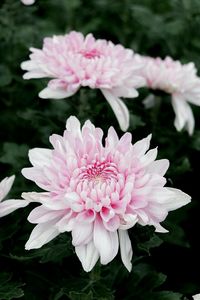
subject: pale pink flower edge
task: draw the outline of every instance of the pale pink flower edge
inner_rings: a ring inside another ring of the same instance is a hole
[[[15,179],[15,178],[14,174],[13,176],[4,178],[0,183],[0,217],[3,217],[11,213],[16,210],[16,209],[25,207],[26,206],[31,202],[29,201],[20,199],[16,199],[2,200],[6,197],[10,190],[12,186]]]

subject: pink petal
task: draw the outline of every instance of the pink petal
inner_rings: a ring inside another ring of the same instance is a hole
[[[77,215],[76,220],[79,222],[86,222],[90,223],[94,221],[96,216],[96,214],[94,210],[90,209],[86,210],[82,212],[81,212]]]
[[[107,222],[103,222],[105,228],[109,231],[113,232],[117,231],[118,227],[119,229],[120,223],[120,218],[116,215],[108,221]]]
[[[45,223],[50,221],[58,217],[59,217],[63,216],[64,212],[63,210],[59,211],[60,210],[54,211],[46,208],[42,205],[38,207],[37,207],[31,211],[31,212],[28,217],[28,221],[31,223],[35,224],[40,223]]]
[[[106,207],[102,207],[101,211],[100,212],[101,217],[104,222],[108,222],[115,214],[115,212],[111,209]]]

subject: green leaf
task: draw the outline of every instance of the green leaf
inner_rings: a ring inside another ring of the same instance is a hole
[[[17,282],[11,280],[12,276],[12,274],[6,273],[1,273],[0,276],[0,300],[9,300],[17,298],[20,298],[24,296],[24,293],[21,287],[24,285],[24,284]]]
[[[182,299],[182,295],[178,293],[174,293],[169,291],[164,291],[162,292],[154,293],[152,297],[149,298],[149,300],[180,300]]]
[[[15,167],[15,169],[22,167],[24,163],[27,159],[28,153],[28,146],[24,144],[19,145],[15,143],[9,142],[5,142],[3,145],[3,153],[0,158],[0,162],[9,164]]]
[[[0,65],[0,87],[4,87],[10,84],[12,80],[12,75],[8,67],[4,65]]]
[[[63,259],[72,254],[71,248],[72,248],[70,239],[65,233],[63,238],[62,234],[56,239],[44,246],[40,249],[34,250],[24,256],[19,256],[15,254],[10,254],[10,257],[18,261],[27,261],[31,260],[35,258],[40,258],[40,263],[45,263],[52,262],[57,263],[62,261]]]
[[[92,300],[94,299],[92,291],[91,291],[88,293],[80,293],[82,292],[78,293],[80,292],[70,291],[68,295],[70,300]]]
[[[149,255],[150,253],[150,249],[152,248],[159,247],[163,242],[164,241],[157,236],[159,235],[153,234],[153,236],[147,241],[143,243],[139,243],[138,246],[139,249],[144,251],[148,253]]]
[[[193,139],[191,145],[192,148],[198,151],[200,151],[200,130],[198,130],[198,132],[197,130],[193,136]]]
[[[130,126],[132,130],[136,129],[138,127],[144,126],[145,124],[142,119],[141,116],[136,115],[131,113],[130,116]]]

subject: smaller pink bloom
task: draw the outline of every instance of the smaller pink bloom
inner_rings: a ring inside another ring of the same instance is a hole
[[[130,49],[126,49],[121,45],[115,45],[110,41],[99,39],[95,39],[92,34],[88,34],[85,38],[81,32],[73,31],[63,36],[53,36],[53,38],[45,38],[42,50],[34,48],[30,48],[31,51],[30,60],[22,63],[21,68],[27,71],[24,75],[23,79],[40,78],[50,78],[48,85],[45,89],[40,92],[39,98],[61,99],[69,97],[73,95],[78,91],[80,87],[88,87],[92,89],[100,89],[104,96],[107,100],[116,116],[122,130],[126,131],[129,125],[129,112],[121,97],[128,98],[133,98],[138,96],[136,89],[144,84],[144,79],[140,76],[138,71],[142,68],[142,64],[135,59],[134,52]]]
[[[6,216],[7,215],[11,213],[17,209],[20,208],[27,206],[29,203],[29,201],[25,200],[14,200],[16,199],[4,200],[2,203],[2,200],[6,197],[10,190],[13,184],[15,178],[14,174],[13,176],[4,178],[0,183],[0,217]]]
[[[174,210],[190,202],[190,196],[177,189],[165,187],[166,180],[164,176],[169,166],[169,161],[165,159],[157,160],[157,148],[149,150],[151,136],[132,144],[132,137],[130,133],[126,133],[119,139],[114,129],[110,127],[104,144],[103,140],[103,132],[100,128],[96,128],[90,121],[86,121],[82,128],[78,119],[72,116],[67,120],[66,129],[63,136],[54,134],[50,138],[52,149],[33,148],[29,153],[29,157],[32,167],[23,169],[22,173],[26,178],[35,182],[44,192],[23,193],[22,197],[27,200],[41,203],[33,210],[28,217],[29,222],[36,224],[25,246],[27,250],[40,248],[62,232],[72,232],[72,243],[85,271],[91,271],[98,259],[104,265],[112,261],[119,251],[125,267],[130,271],[132,267],[131,261],[132,257],[132,248],[128,230],[138,223],[143,226],[152,224],[157,232],[167,232],[160,223],[164,221],[169,211]]]
[[[25,5],[31,5],[35,3],[35,0],[21,0],[21,2]]]
[[[141,74],[144,76],[146,82],[146,86],[152,89],[156,90],[161,90],[172,95],[172,104],[176,117],[174,123],[175,126],[178,131],[182,130],[185,127],[190,135],[193,133],[195,123],[193,114],[189,104],[190,103],[200,106],[200,79],[197,75],[197,71],[193,62],[183,64],[179,61],[174,61],[171,57],[167,57],[164,59],[158,58],[154,58],[143,56],[137,55],[137,59],[144,63],[144,67]]]

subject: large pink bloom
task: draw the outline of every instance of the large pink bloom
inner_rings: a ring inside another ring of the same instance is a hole
[[[45,38],[42,50],[31,48],[30,60],[22,63],[22,69],[29,71],[24,75],[24,79],[49,77],[52,78],[49,82],[48,87],[41,91],[39,95],[42,98],[46,98],[59,99],[69,97],[76,93],[80,86],[100,89],[115,113],[122,130],[126,131],[129,125],[129,113],[126,106],[120,99],[120,97],[131,98],[139,95],[135,89],[144,83],[144,79],[138,75],[138,70],[143,66],[135,60],[133,51],[120,45],[115,45],[109,41],[98,39],[96,41],[92,34],[88,34],[85,38],[81,33],[73,31],[64,36],[55,36],[52,38]]]
[[[168,168],[169,164],[168,160],[155,160],[157,155],[157,148],[148,151],[151,135],[144,139],[132,145],[130,133],[126,133],[119,139],[114,129],[110,127],[103,147],[102,141],[103,131],[99,128],[95,128],[90,121],[86,121],[81,131],[80,124],[77,118],[71,117],[67,120],[66,129],[63,136],[51,135],[50,140],[54,150],[37,148],[30,150],[29,157],[33,167],[23,169],[22,174],[27,178],[33,181],[47,192],[35,193],[23,193],[23,198],[29,201],[35,201],[42,204],[30,213],[28,220],[36,225],[26,245],[26,249],[39,248],[62,232],[72,232],[72,242],[85,271],[91,270],[99,258],[102,264],[107,264],[116,256],[119,246],[123,263],[130,272],[131,268],[132,249],[127,229],[131,228],[137,223],[144,225],[153,225],[157,232],[167,232],[160,224],[166,217],[169,211],[176,209],[190,202],[190,196],[176,189],[164,187],[166,180],[163,176]]]
[[[175,112],[176,116],[174,124],[177,130],[180,131],[185,127],[190,135],[194,130],[194,123],[195,123],[192,111],[188,102],[200,106],[200,79],[197,75],[197,71],[195,67],[194,63],[181,64],[180,61],[175,61],[171,58],[167,57],[163,60],[160,58],[154,58],[142,56],[137,56],[138,61],[144,62],[144,67],[141,75],[143,75],[146,81],[146,86],[152,89],[158,89],[166,92],[172,95],[172,105]]]
[[[0,183],[0,217],[6,216],[7,215],[11,213],[15,210],[26,206],[29,204],[29,201],[23,200],[17,200],[13,199],[2,201],[7,195],[9,192],[13,184],[15,178],[14,174],[13,176],[4,178]]]

